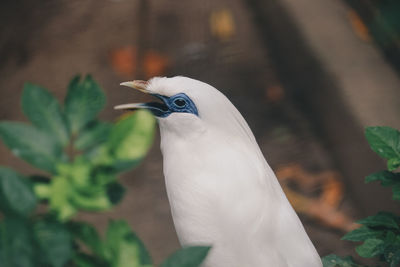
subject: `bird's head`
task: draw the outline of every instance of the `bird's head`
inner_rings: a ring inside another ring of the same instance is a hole
[[[121,83],[121,85],[127,86],[156,97],[159,101],[144,103],[138,103],[119,105],[114,108],[118,109],[127,110],[146,109],[159,119],[160,123],[168,125],[169,129],[177,128],[180,131],[184,131],[188,128],[195,130],[193,127],[201,127],[207,119],[207,114],[214,112],[209,109],[213,106],[212,103],[215,98],[222,94],[211,86],[200,81],[185,77],[179,76],[170,78],[162,77],[156,77],[146,81],[137,80],[128,82]]]
[[[127,110],[146,109],[153,113],[158,119],[162,128],[185,135],[207,129],[216,129],[230,135],[239,133],[252,136],[251,132],[246,123],[240,114],[230,101],[220,92],[215,88],[203,82],[190,78],[179,76],[170,78],[162,77],[156,77],[146,81],[139,80],[121,83],[121,85],[130,87],[158,98],[158,102],[141,103],[125,104],[116,106],[115,109]]]
[[[148,81],[137,80],[128,82],[121,83],[121,85],[127,86],[157,97],[160,101],[158,102],[142,103],[126,104],[114,107],[117,109],[131,110],[138,109],[146,109],[152,112],[157,118],[165,118],[175,113],[181,113],[190,114],[194,117],[199,117],[199,112],[194,100],[196,94],[194,94],[197,90],[201,90],[201,86],[207,86],[199,81],[188,78],[179,76],[179,77],[168,78],[164,77],[157,77],[153,78]]]

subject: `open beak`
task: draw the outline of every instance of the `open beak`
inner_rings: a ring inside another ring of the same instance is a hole
[[[135,81],[122,82],[120,85],[132,88],[142,92],[145,93],[149,94],[150,92],[146,89],[148,85],[148,83],[147,81],[139,80],[133,80]],[[133,110],[146,107],[144,103],[133,103],[131,104],[124,104],[115,106],[114,109],[121,110]]]
[[[114,109],[121,110],[127,110],[146,109],[152,112],[155,116],[159,117],[163,117],[167,115],[169,110],[168,106],[166,104],[167,97],[152,93],[147,88],[149,83],[147,81],[139,80],[133,80],[135,81],[122,82],[120,85],[129,87],[135,89],[144,93],[153,95],[162,101],[162,103],[158,102],[142,103],[135,103],[118,105],[114,107]]]

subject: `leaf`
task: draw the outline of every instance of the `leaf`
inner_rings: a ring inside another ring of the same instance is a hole
[[[91,121],[95,119],[99,112],[104,108],[106,101],[105,95],[99,85],[94,81],[90,75],[88,75],[81,81],[81,76],[77,76],[72,79],[68,87],[68,92],[65,101],[65,111],[72,133],[76,134],[85,126]]]
[[[106,122],[102,122],[99,121],[88,124],[79,135],[77,139],[74,143],[74,146],[79,150],[85,150],[93,147],[94,146],[107,140],[109,134],[111,130],[112,124]]]
[[[27,179],[18,174],[14,171],[10,169],[6,168],[0,166],[0,205],[3,211],[9,211],[22,216],[27,216],[35,209],[37,201],[33,191],[32,187]]]
[[[94,253],[101,256],[103,255],[103,249],[102,242],[95,228],[91,225],[87,223],[83,222],[70,222],[68,226],[75,238],[79,239],[81,241]]]
[[[390,232],[388,232],[386,237],[384,240],[384,244],[382,245],[384,258],[387,262],[391,263],[391,266],[398,266],[395,264],[399,263],[400,257],[400,236],[397,236],[396,233]]]
[[[400,132],[397,130],[390,127],[382,126],[384,127],[366,127],[365,134],[367,139],[370,145],[372,150],[374,151],[380,156],[386,159],[390,159],[394,158],[400,159]]]
[[[60,223],[51,221],[38,221],[33,225],[34,238],[37,244],[41,261],[55,267],[61,267],[65,265],[69,261],[73,255],[72,250],[72,239],[70,234],[64,225]]]
[[[398,267],[400,262],[400,253],[396,253],[393,257],[393,259],[390,263],[390,267]]]
[[[49,200],[49,205],[51,210],[56,212],[57,217],[60,221],[64,221],[68,219],[74,215],[77,211],[76,207],[70,202],[71,194],[73,189],[70,184],[67,178],[60,176],[56,176],[51,180],[50,189],[51,194]]]
[[[357,247],[356,248],[356,252],[362,257],[368,258],[373,257],[383,252],[379,250],[378,247],[384,243],[384,241],[379,239],[371,238],[372,239],[367,239],[363,244]]]
[[[24,113],[36,127],[55,137],[59,141],[61,145],[66,145],[69,140],[69,131],[68,131],[66,119],[56,98],[45,89],[39,86],[28,83],[25,83],[22,98],[22,109]]]
[[[387,165],[388,170],[393,171],[397,169],[399,166],[400,168],[400,157],[398,158],[392,158],[388,160]]]
[[[110,209],[113,205],[108,186],[116,180],[115,176],[104,175],[109,178],[108,181],[102,181],[98,179],[101,175],[94,173],[91,163],[81,156],[77,156],[72,163],[57,165],[57,173],[60,174],[52,178],[49,190],[48,188],[35,187],[35,190],[45,196],[50,191],[49,201],[51,209],[57,212],[58,217],[61,221],[65,221],[75,214],[78,209],[82,209],[92,211],[102,211]],[[120,190],[120,195],[115,197],[122,197],[122,191]],[[43,188],[44,193],[39,191]]]
[[[398,218],[394,215],[390,213],[386,212],[380,212],[374,216],[370,216],[361,220],[357,221],[357,223],[362,224],[369,227],[384,227],[392,229],[399,229],[399,226],[397,222]]]
[[[111,155],[117,160],[122,161],[134,161],[143,158],[151,146],[154,134],[155,126],[155,119],[148,111],[140,110],[122,119],[115,124],[112,130],[107,144]]]
[[[368,183],[374,181],[380,181],[382,186],[388,187],[391,186],[392,188],[393,196],[393,200],[400,200],[400,173],[395,173],[387,171],[382,171],[380,172],[374,173],[366,177],[365,182]]]
[[[198,267],[205,259],[211,247],[205,246],[193,246],[191,247],[186,247],[181,249],[174,253],[165,260],[161,265],[161,267]]]
[[[363,226],[350,232],[341,238],[341,240],[354,241],[364,241],[367,239],[371,238],[375,238],[382,237],[384,233],[384,231],[374,230],[369,228],[365,226]]]
[[[351,256],[343,257],[343,258],[333,254],[331,254],[322,258],[323,267],[361,267],[361,265],[356,264],[352,258]]]
[[[78,253],[74,258],[73,260],[76,266],[79,267],[109,267],[107,264],[100,259],[91,255],[89,255],[82,253]]]
[[[390,267],[395,267],[399,266],[400,260],[400,251],[395,251],[397,252],[394,252],[389,261],[390,263]]]
[[[146,266],[148,267],[152,266],[151,259],[148,253],[140,239],[132,232],[129,226],[126,222],[122,221],[111,221],[108,226],[106,237],[106,259],[110,262],[112,267],[124,267],[128,266],[133,267],[142,267]]]
[[[400,184],[400,174],[387,171],[382,171],[375,173],[371,174],[366,177],[365,182],[368,183],[374,181],[380,181],[382,186],[390,186],[398,184]]]
[[[41,183],[36,183],[33,185],[33,189],[35,194],[38,199],[42,200],[46,200],[50,198],[51,194],[51,188],[49,184]]]
[[[115,205],[121,201],[123,197],[125,192],[125,188],[120,184],[116,182],[115,182],[113,183],[112,183],[107,186],[107,194],[110,202],[114,205]]]
[[[7,147],[10,148],[12,153],[16,156],[23,159],[33,165],[41,169],[54,173],[56,162],[61,160],[62,151],[60,146],[55,141],[52,137],[41,131],[27,124],[16,122],[0,122],[0,136]]]
[[[112,206],[112,204],[107,194],[106,188],[99,188],[96,192],[92,192],[89,194],[83,194],[76,190],[73,190],[70,195],[70,200],[74,207],[91,211],[102,211],[110,209]]]
[[[17,218],[9,217],[5,217],[0,225],[0,233],[2,245],[1,246],[3,257],[2,266],[23,267],[34,267],[34,248],[32,244],[32,239],[29,231],[30,229],[28,224],[23,220]]]
[[[400,185],[395,185],[397,186],[393,186],[392,189],[393,194],[392,199],[395,200],[400,200]]]
[[[63,176],[67,178],[75,188],[80,189],[90,188],[92,186],[91,179],[91,173],[92,167],[90,163],[84,158],[80,156],[77,156],[72,163],[63,163],[57,165],[57,173],[61,176]]]

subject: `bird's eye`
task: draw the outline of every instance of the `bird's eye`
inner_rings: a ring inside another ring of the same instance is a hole
[[[181,98],[178,98],[173,101],[174,105],[180,108],[184,107],[186,106],[186,102],[185,100]]]

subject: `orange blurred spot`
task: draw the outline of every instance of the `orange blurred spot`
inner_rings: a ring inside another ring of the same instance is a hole
[[[131,46],[127,46],[112,50],[110,54],[110,61],[113,68],[118,74],[124,77],[132,77],[137,73],[138,63],[137,51],[136,47]],[[150,78],[156,76],[160,76],[164,75],[169,65],[169,59],[164,55],[156,51],[152,50],[147,50],[143,58],[143,65],[142,63],[145,78]]]
[[[265,94],[268,101],[273,102],[277,102],[281,101],[284,97],[285,94],[284,89],[283,87],[278,84],[269,87],[266,89]]]
[[[212,35],[216,37],[221,41],[228,41],[235,33],[235,26],[234,19],[232,13],[229,9],[221,9],[212,12],[210,18],[210,28]]]
[[[146,77],[146,78],[150,78],[156,76],[164,75],[166,71],[167,67],[169,63],[168,58],[155,51],[150,50],[146,53],[144,63],[144,69]]]
[[[348,18],[350,22],[353,29],[353,30],[360,39],[366,42],[370,42],[371,40],[371,38],[368,27],[366,26],[360,17],[354,10],[350,10],[348,13]]]
[[[110,54],[111,65],[117,73],[122,75],[125,76],[132,76],[136,71],[136,49],[132,47],[124,47],[112,51]]]
[[[299,164],[291,164],[280,168],[275,172],[280,181],[288,199],[296,211],[303,213],[319,221],[323,224],[346,232],[354,229],[358,227],[353,221],[353,219],[338,209],[343,196],[343,186],[337,173],[331,171],[327,171],[317,174],[313,174],[306,171]],[[303,191],[316,191],[317,187],[323,190],[321,192],[317,197],[310,197],[289,187],[289,181],[295,182],[298,187]]]

